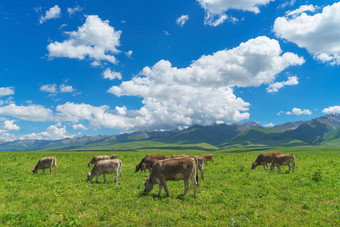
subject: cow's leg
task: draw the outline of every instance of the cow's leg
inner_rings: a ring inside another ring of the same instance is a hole
[[[189,179],[188,178],[184,178],[184,188],[185,186],[184,194],[184,198],[186,196],[190,186],[189,181]]]
[[[196,177],[194,176],[192,176],[191,179],[194,190],[194,198],[197,198],[197,186]]]
[[[280,165],[277,166],[278,170],[278,174],[279,173],[281,172]]]
[[[166,192],[168,197],[170,196],[170,194],[165,180],[162,180],[161,184],[164,186]]]
[[[291,165],[292,164],[288,163],[289,171],[288,172],[292,171],[291,170]]]
[[[43,169],[43,174],[45,171],[45,169]]]
[[[96,183],[98,183],[99,177],[100,173],[99,175],[99,172],[97,172],[96,177]]]
[[[292,164],[292,173],[294,173],[295,165],[295,161],[293,159]]]
[[[204,180],[204,169],[202,169],[201,172],[201,178],[203,182]]]
[[[159,191],[158,196],[160,197],[161,196],[161,192],[163,185],[161,184],[159,184]]]
[[[103,174],[104,181],[104,185],[106,182],[106,174]]]
[[[114,173],[115,175],[115,183],[117,183],[118,179],[118,170]]]
[[[52,166],[50,166],[50,176],[52,173]]]

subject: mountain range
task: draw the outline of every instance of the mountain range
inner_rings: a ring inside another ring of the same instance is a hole
[[[0,151],[39,150],[125,150],[148,149],[190,149],[209,150],[213,151],[225,148],[243,146],[241,147],[292,146],[317,145],[340,145],[340,114],[330,114],[307,121],[301,121],[291,122],[271,127],[264,127],[254,122],[249,122],[237,124],[217,124],[206,126],[195,125],[184,130],[162,131],[145,131],[113,135],[84,136],[71,138],[60,140],[20,140],[9,142],[0,143]]]

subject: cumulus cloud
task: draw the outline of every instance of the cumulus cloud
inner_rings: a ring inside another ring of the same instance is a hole
[[[292,53],[283,53],[278,42],[267,37],[260,37],[250,40],[233,49],[219,51],[211,55],[203,56],[184,69],[173,67],[169,61],[162,60],[151,67],[145,67],[139,75],[134,77],[129,81],[122,82],[120,86],[111,87],[108,92],[118,96],[138,96],[143,98],[143,107],[135,111],[127,111],[125,115],[119,118],[138,128],[152,128],[165,129],[196,124],[209,124],[217,121],[236,122],[249,118],[248,108],[250,104],[234,95],[233,87],[243,87],[256,86],[272,82],[277,74],[289,67],[295,65],[300,65],[304,63],[304,59]]]
[[[20,127],[14,123],[14,120],[7,120],[3,122],[5,123],[4,124],[3,129],[5,130],[12,131],[16,131],[20,130]]]
[[[298,9],[290,11],[288,11],[286,12],[286,16],[290,16],[295,17],[300,15],[304,12],[310,11],[308,12],[313,12],[317,9],[312,5],[301,5]]]
[[[12,95],[14,95],[15,91],[14,93],[14,88],[12,87],[0,87],[0,97]]]
[[[43,85],[40,87],[40,91],[51,93],[56,93],[57,91],[57,85],[55,84],[45,84],[47,85]]]
[[[268,93],[272,93],[279,92],[277,91],[285,86],[290,86],[299,84],[298,83],[298,78],[295,76],[291,76],[290,78],[289,76],[287,81],[279,82],[274,83],[269,85],[270,86],[266,88],[268,89],[266,89]]]
[[[114,55],[120,52],[116,49],[120,44],[119,42],[121,31],[115,31],[115,29],[109,25],[109,21],[107,20],[104,21],[96,15],[90,15],[86,17],[86,21],[77,31],[67,32],[68,38],[62,42],[57,42],[57,41],[50,43],[47,47],[49,53],[49,57],[62,57],[73,58],[81,60],[85,59],[87,57],[92,61],[92,65],[100,65],[100,61],[107,61],[112,63],[116,63],[116,59]]]
[[[57,123],[57,124],[52,125],[47,128],[46,131],[39,133],[33,133],[24,135],[17,137],[21,140],[33,139],[46,140],[58,140],[62,139],[71,138],[75,136],[67,133],[66,126],[62,126],[61,123]]]
[[[53,111],[40,105],[36,105],[32,104],[27,106],[18,106],[15,104],[11,104],[9,105],[0,107],[0,115],[9,116],[24,120],[33,121],[46,121],[53,120]]]
[[[78,12],[81,12],[83,10],[80,6],[76,6],[72,8],[67,8],[67,13],[68,11],[69,16],[71,16]]]
[[[340,114],[340,106],[330,106],[332,107],[324,108],[322,111],[323,113],[328,114]]]
[[[216,26],[224,22],[229,17],[224,13],[227,11],[231,9],[246,11],[249,11],[258,14],[260,11],[259,7],[262,6],[266,5],[271,1],[275,1],[273,0],[245,0],[241,1],[229,0],[197,0],[201,6],[205,11],[205,24],[211,25],[212,26]]]
[[[103,77],[104,79],[108,79],[112,80],[117,79],[121,80],[122,78],[121,74],[118,72],[111,71],[110,68],[107,68],[103,73]]]
[[[307,109],[303,109],[303,110],[299,108],[293,108],[292,111],[289,111],[285,113],[288,115],[311,115],[312,113],[311,111]]]
[[[273,30],[276,36],[294,43],[298,45],[299,47],[304,48],[314,56],[314,58],[324,63],[327,62],[333,65],[340,65],[340,29],[339,31],[340,23],[340,2],[322,8],[322,13],[318,13],[313,15],[307,15],[306,11],[314,12],[316,10],[311,5],[303,9],[294,10],[294,16],[287,14],[286,16],[277,18],[274,24]]]
[[[55,6],[46,11],[46,12],[44,16],[43,15],[41,16],[39,21],[40,23],[41,24],[48,20],[58,18],[61,16],[61,11],[58,5],[55,5]]]
[[[185,23],[189,20],[189,16],[187,15],[183,15],[181,16],[176,19],[176,23],[180,26],[183,27]]]
[[[126,50],[125,54],[128,58],[132,59],[132,57],[133,51],[131,50],[127,51]]]
[[[72,125],[73,129],[77,130],[78,129],[86,130],[89,128],[87,128],[82,124],[74,124]]]
[[[59,93],[70,93],[75,92],[75,89],[70,85],[62,84],[58,86],[55,84],[45,84],[40,87],[40,90],[44,92],[51,93],[52,96],[57,95]]]

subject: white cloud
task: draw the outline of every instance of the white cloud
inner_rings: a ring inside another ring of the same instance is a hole
[[[8,120],[4,121],[4,124],[3,129],[5,130],[12,131],[16,131],[20,130],[20,127],[18,125],[14,124],[14,120]]]
[[[205,11],[205,24],[211,25],[212,26],[216,26],[224,22],[229,17],[224,13],[231,9],[246,11],[249,11],[257,14],[258,13],[260,12],[259,7],[267,4],[271,1],[275,1],[273,0],[245,0],[241,1],[237,0],[197,0]]]
[[[286,16],[277,18],[275,21],[273,30],[276,36],[297,44],[300,48],[306,48],[314,57],[316,59],[322,62],[328,62],[333,65],[340,65],[340,23],[340,2],[322,8],[322,13],[318,13],[313,15],[307,15],[304,11],[301,15],[297,15],[293,17]]]
[[[61,11],[58,5],[55,5],[55,6],[46,11],[45,15],[43,17],[43,15],[41,16],[39,21],[40,23],[41,24],[50,19],[52,19],[59,18],[61,15]]]
[[[0,97],[12,95],[14,95],[15,91],[14,93],[14,87],[0,87]]]
[[[71,93],[75,91],[73,87],[69,85],[61,84],[59,88],[61,93]]]
[[[275,125],[277,124],[269,123],[262,126],[269,128],[276,126]]]
[[[268,89],[266,89],[268,93],[272,93],[279,92],[277,91],[285,86],[290,86],[299,84],[298,83],[298,78],[295,76],[291,76],[290,78],[289,76],[287,81],[279,82],[274,83],[269,85],[270,86],[266,88]]]
[[[0,107],[0,115],[9,116],[24,120],[33,121],[46,121],[53,120],[53,114],[52,110],[46,108],[40,105],[34,105],[22,106],[18,106],[15,104],[11,104],[9,105]]]
[[[328,114],[333,114],[337,113],[335,114],[340,114],[340,106],[330,106],[332,107],[324,108],[322,111],[323,113]]]
[[[249,118],[248,108],[250,104],[235,96],[233,92],[233,87],[242,87],[257,86],[274,81],[276,75],[292,65],[301,65],[305,60],[292,53],[283,53],[277,41],[266,37],[260,37],[250,40],[233,49],[219,51],[211,55],[203,56],[186,68],[174,68],[169,61],[162,60],[151,67],[145,67],[139,76],[136,76],[129,81],[122,82],[120,86],[113,86],[107,91],[117,96],[137,96],[142,97],[144,106],[140,109],[135,111],[128,111],[121,119],[139,129],[152,128],[165,129],[196,124],[209,124],[217,121],[236,122]]]
[[[181,16],[176,19],[176,23],[180,26],[183,27],[185,23],[189,20],[189,16],[187,15],[183,15]]]
[[[70,138],[74,137],[74,135],[68,134],[65,126],[62,127],[61,123],[57,123],[57,124],[49,126],[46,130],[47,131],[39,133],[35,133],[19,136],[18,138],[21,140],[33,139],[46,140],[58,140],[63,139]]]
[[[104,79],[108,79],[112,80],[117,79],[121,80],[122,78],[121,74],[118,72],[114,72],[109,69],[111,68],[107,68],[103,73],[103,77]]]
[[[299,108],[293,108],[292,111],[289,111],[285,113],[288,115],[311,115],[312,113],[310,110],[306,109],[303,110]]]
[[[40,88],[41,91],[51,93],[57,93],[57,85],[55,84],[45,84],[47,85],[42,85]]]
[[[44,92],[51,93],[53,96],[58,94],[59,93],[70,93],[75,92],[75,89],[70,85],[62,84],[58,86],[55,84],[45,84],[40,87],[40,90]]]
[[[73,8],[67,8],[67,13],[68,11],[69,16],[71,16],[78,12],[81,12],[83,10],[80,6],[76,6]]]
[[[292,11],[288,11],[286,12],[286,16],[291,16],[295,17],[300,15],[304,12],[310,11],[308,12],[313,12],[317,9],[312,5],[302,5],[297,9]]]
[[[132,59],[132,56],[133,52],[134,51],[130,50],[126,52],[125,51],[125,55],[129,58]]]
[[[69,32],[65,33],[70,37],[62,42],[57,42],[50,43],[47,47],[49,53],[49,57],[62,57],[73,58],[81,60],[85,59],[88,56],[94,65],[99,65],[101,61],[107,61],[112,63],[116,63],[116,59],[114,55],[120,52],[117,49],[120,43],[119,42],[121,31],[115,31],[113,27],[110,26],[108,20],[103,21],[96,15],[90,15],[86,17],[86,21],[77,31]]]
[[[72,125],[73,129],[77,130],[78,129],[86,130],[89,128],[87,128],[82,124],[74,124]]]

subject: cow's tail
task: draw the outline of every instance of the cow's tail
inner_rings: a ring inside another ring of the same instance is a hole
[[[196,175],[196,185],[197,189],[199,189],[198,176],[198,161],[196,157],[193,157],[195,161],[195,165],[196,171],[195,169]]]
[[[122,178],[123,182],[124,180],[124,179],[122,171],[122,162],[120,159],[120,169],[119,167],[120,174]]]
[[[56,157],[54,157],[53,163],[52,167],[54,164],[55,170],[56,174],[58,172],[57,161]]]

